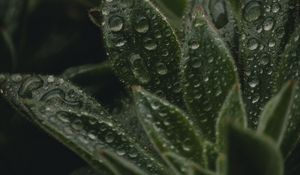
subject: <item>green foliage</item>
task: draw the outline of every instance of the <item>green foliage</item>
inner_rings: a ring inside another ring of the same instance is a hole
[[[106,49],[108,62],[76,64],[63,67],[58,75],[43,75],[34,71],[29,74],[19,74],[13,73],[23,61],[26,66],[47,60],[61,54],[73,42],[65,38],[71,34],[66,31],[55,33],[56,37],[42,36],[42,43],[27,48],[27,36],[20,37],[22,42],[18,43],[16,37],[19,13],[11,13],[10,6],[16,9],[23,9],[30,14],[41,2],[37,0],[29,1],[23,4],[16,1],[9,3],[0,0],[0,9],[7,9],[0,12],[1,24],[5,26],[1,31],[1,53],[7,59],[12,71],[1,69],[0,78],[0,94],[8,103],[16,111],[70,149],[90,165],[75,171],[73,175],[89,174],[110,175],[146,175],[150,174],[169,175],[298,175],[300,170],[296,152],[300,138],[300,88],[297,82],[299,78],[299,37],[300,33],[299,20],[299,2],[284,0],[273,1],[253,0],[242,1],[208,0],[160,0],[104,0],[89,11],[89,17],[94,24],[101,29],[103,36],[103,45]],[[90,8],[95,5],[94,1],[84,1],[78,0],[75,4]],[[0,126],[0,146],[6,144],[7,138]]]

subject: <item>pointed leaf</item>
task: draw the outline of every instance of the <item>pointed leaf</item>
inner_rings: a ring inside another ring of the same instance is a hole
[[[20,112],[40,127],[67,146],[101,172],[105,167],[102,163],[100,158],[94,156],[96,151],[109,149],[123,156],[133,162],[138,163],[149,172],[158,173],[161,171],[161,165],[144,149],[140,147],[138,143],[134,142],[124,131],[103,108],[97,101],[87,95],[81,90],[65,80],[51,76],[29,75],[17,75],[6,76],[2,75],[4,83],[0,84],[0,91],[5,98]],[[148,165],[152,165],[151,169]]]
[[[187,174],[190,175],[215,175],[214,173],[208,170],[201,167],[200,166],[200,165],[195,163],[184,157],[181,157],[180,155],[170,152],[168,152],[163,155],[165,156],[168,161],[169,164],[178,172],[183,175]]]
[[[275,79],[277,70],[276,66],[278,63],[280,53],[282,53],[282,47],[286,42],[285,36],[287,35],[288,27],[293,24],[288,22],[290,11],[294,10],[290,8],[292,0],[272,1],[257,0],[241,1],[230,0],[231,5],[235,15],[236,21],[240,35],[239,40],[239,58],[237,58],[239,65],[239,69],[244,98],[249,116],[249,126],[253,128],[257,128],[258,118],[262,108],[271,97],[276,86],[276,82]]]
[[[262,135],[256,135],[253,131],[240,129],[236,126],[230,126],[228,130],[228,134],[226,143],[227,157],[227,174],[230,175],[283,175],[283,162],[282,157],[280,152],[277,148],[275,143],[269,138]]]
[[[150,138],[159,149],[163,152],[168,151],[176,151],[181,155],[190,159],[198,163],[203,163],[202,152],[202,139],[197,129],[193,125],[189,119],[181,110],[165,101],[147,92],[139,87],[134,87],[134,95],[137,107],[138,112],[138,116]],[[165,147],[162,145],[172,145],[168,148],[162,149]],[[160,137],[155,138],[151,138],[151,137],[156,135]]]
[[[146,173],[134,164],[133,164],[127,160],[121,157],[116,155],[112,152],[103,150],[103,151],[98,152],[98,153],[102,159],[104,164],[106,164],[109,168],[110,166],[111,171],[114,172],[115,175],[147,175],[147,173]]]
[[[148,90],[169,100],[174,103],[180,104],[181,98],[180,87],[178,75],[179,71],[179,67],[180,51],[179,44],[172,29],[160,12],[155,8],[149,0],[132,0],[128,1],[120,0],[116,0],[112,1],[104,1],[102,8],[103,23],[102,27],[105,39],[108,54],[115,71],[127,85],[142,85]]]
[[[228,95],[221,109],[217,122],[216,129],[217,145],[220,152],[224,153],[225,146],[226,134],[225,134],[229,124],[230,124],[234,123],[238,125],[242,128],[247,128],[247,121],[246,114],[243,102],[241,95],[240,87],[238,84],[234,85],[232,89]]]
[[[300,81],[299,73],[300,74],[299,70],[300,66],[299,67],[300,54],[299,50],[300,44],[300,25],[298,25],[288,42],[282,55],[281,61],[279,65],[281,72],[279,72],[278,86],[289,80],[295,80]],[[300,138],[300,97],[300,88],[298,84],[295,91],[294,100],[291,110],[288,123],[288,127],[284,136],[282,143],[282,150],[285,157],[288,157],[294,149],[299,142]]]
[[[203,16],[201,9],[196,9],[189,25],[186,29],[187,34],[183,48],[183,57],[181,66],[182,72],[184,99],[188,107],[189,111],[193,116],[193,121],[200,126],[203,132],[208,139],[213,140],[215,136],[215,129],[214,129],[218,113],[225,99],[233,84],[238,81],[236,70],[232,56],[224,43],[214,28],[210,25],[205,16]]]
[[[280,92],[268,102],[263,111],[260,117],[260,119],[257,131],[262,134],[263,133],[271,137],[276,142],[279,147],[281,143],[285,132],[285,131],[287,127],[288,119],[294,96],[295,89],[296,85],[295,82],[289,81],[291,82],[286,83]]]

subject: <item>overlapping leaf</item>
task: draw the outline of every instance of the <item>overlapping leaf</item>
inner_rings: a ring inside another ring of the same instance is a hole
[[[124,81],[127,84],[131,85],[136,84],[141,85],[152,92],[160,96],[165,98],[174,103],[179,104],[181,100],[180,96],[181,92],[178,76],[179,70],[180,48],[174,33],[165,18],[148,0],[144,1],[130,0],[131,1],[117,0],[105,1],[102,7],[102,15],[103,20],[102,27],[109,57],[116,72]]]
[[[230,126],[228,129],[226,145],[227,159],[227,173],[225,174],[232,175],[279,175],[283,175],[283,162],[280,151],[277,149],[276,145],[270,138],[260,135],[256,134],[252,131],[240,129],[236,126]]]
[[[215,136],[214,129],[218,113],[225,99],[233,84],[238,81],[236,70],[233,59],[225,44],[214,28],[205,17],[201,9],[195,9],[191,21],[189,21],[186,27],[186,33],[185,42],[183,48],[183,57],[181,66],[182,72],[184,99],[188,107],[189,112],[193,115],[193,121],[201,127],[206,137],[213,140]]]
[[[203,161],[203,141],[199,132],[193,125],[187,116],[180,110],[176,107],[161,99],[145,91],[138,87],[134,88],[134,94],[138,112],[138,116],[153,143],[162,153],[167,152],[175,152],[196,162],[201,164]]]
[[[295,84],[294,82],[290,82],[286,84],[285,84],[281,91],[267,103],[260,117],[259,124],[257,129],[258,133],[263,133],[271,137],[277,144],[277,146],[280,146],[284,135],[286,130],[291,108],[294,96]]]
[[[62,79],[51,76],[25,75],[16,75],[9,76],[1,75],[1,85],[0,87],[2,95],[19,111],[25,115],[36,124],[65,144],[96,168],[101,171],[105,168],[100,157],[95,156],[95,152],[103,150],[112,150],[130,161],[134,162],[152,173],[158,173],[162,170],[160,164],[149,155],[146,150],[142,148],[127,135],[104,109],[92,98],[83,93],[83,91]]]

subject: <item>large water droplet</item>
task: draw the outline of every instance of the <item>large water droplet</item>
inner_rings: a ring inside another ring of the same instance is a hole
[[[133,73],[135,77],[140,83],[145,84],[149,82],[150,81],[150,77],[145,63],[141,56],[138,54],[134,54],[130,56],[130,61]]]
[[[146,33],[149,29],[149,23],[147,18],[146,17],[142,17],[138,19],[136,24],[135,26],[135,30],[140,33]]]
[[[157,63],[156,66],[157,73],[161,75],[166,75],[168,71],[168,70],[165,64],[163,63]]]
[[[258,20],[262,15],[262,6],[260,2],[256,1],[251,1],[247,4],[246,5],[244,9],[243,16],[246,21],[251,22]]]
[[[156,41],[150,38],[146,38],[145,40],[144,38],[144,45],[145,49],[150,50],[148,51],[155,50],[157,47],[157,43],[155,42]]]
[[[270,17],[266,18],[263,24],[263,27],[265,31],[268,31],[273,29],[274,23],[274,19]]]
[[[122,30],[123,26],[123,19],[121,17],[117,16],[114,16],[109,19],[109,24],[111,31],[116,32],[118,32]]]
[[[256,50],[258,47],[258,43],[256,39],[254,38],[248,40],[247,46],[249,49],[250,50]]]

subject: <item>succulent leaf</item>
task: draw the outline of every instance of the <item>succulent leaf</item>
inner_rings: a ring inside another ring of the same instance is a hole
[[[181,157],[180,155],[170,152],[168,152],[163,155],[165,156],[168,161],[168,162],[175,170],[178,174],[186,175],[184,174],[191,175],[214,175],[216,174],[208,170],[198,166],[200,165],[198,164],[197,164],[184,157]]]
[[[225,151],[226,134],[227,130],[229,124],[234,124],[238,125],[242,128],[247,128],[247,120],[246,113],[241,94],[240,85],[236,84],[229,93],[220,111],[216,127],[216,135],[217,139],[216,144],[217,142],[218,150],[222,153],[226,152]]]
[[[235,15],[238,28],[240,34],[239,41],[239,69],[244,98],[249,116],[249,125],[253,128],[257,128],[258,118],[262,108],[271,97],[273,95],[273,91],[276,86],[276,81],[275,81],[277,69],[276,68],[279,59],[278,57],[282,51],[282,46],[285,41],[284,37],[286,34],[288,23],[288,17],[290,9],[289,0],[277,1],[264,1],[260,0],[238,1],[231,0],[230,3]]]
[[[162,149],[158,150],[163,153],[167,151],[170,152],[177,152],[177,154],[187,157],[193,161],[202,164],[203,162],[203,140],[199,131],[193,125],[187,116],[179,109],[173,105],[164,100],[157,97],[144,90],[139,87],[134,87],[134,94],[138,112],[138,116],[146,131],[151,139],[157,147]],[[164,145],[169,145],[169,148],[164,148]],[[155,136],[157,138],[151,138],[151,137]]]
[[[94,156],[95,152],[102,150],[112,150],[132,162],[138,163],[149,172],[156,173],[162,171],[161,166],[155,159],[148,154],[146,150],[140,147],[138,143],[134,142],[123,130],[105,110],[103,107],[92,98],[83,93],[83,91],[63,79],[50,76],[28,75],[13,75],[9,76],[1,74],[2,82],[0,87],[3,96],[19,111],[40,127],[70,148],[97,169],[101,172],[105,166],[103,166],[102,161],[99,157]]]
[[[227,160],[227,174],[230,175],[272,175],[283,175],[283,162],[282,157],[280,152],[277,148],[275,143],[268,137],[261,135],[256,134],[254,131],[246,130],[233,125],[230,125],[228,129],[227,136],[226,144]]]
[[[287,127],[288,119],[293,101],[296,84],[293,81],[286,83],[280,92],[267,103],[260,117],[259,123],[257,131],[261,134],[265,134],[269,136],[276,142],[278,146],[280,146],[285,132]]]
[[[129,162],[125,159],[119,156],[115,155],[116,154],[110,151],[100,151],[98,153],[103,161],[103,163],[107,165],[107,167],[109,167],[114,174],[115,175],[147,175],[147,173],[142,170],[134,164],[133,164]]]
[[[213,140],[215,136],[215,129],[214,129],[218,113],[225,99],[233,84],[237,82],[238,78],[234,61],[226,45],[216,31],[208,21],[199,7],[199,8],[194,11],[191,21],[187,22],[186,31],[185,42],[183,45],[183,56],[181,64],[182,76],[182,83],[184,94],[184,99],[188,109],[193,117],[193,122],[201,127],[205,136],[210,139]]]
[[[147,0],[132,0],[128,1],[120,0],[115,0],[113,1],[107,1],[103,2],[102,12],[103,18],[103,25],[102,27],[109,57],[116,72],[124,81],[128,85],[142,85],[148,90],[167,99],[171,102],[177,104],[181,104],[181,92],[179,80],[179,67],[180,51],[179,44],[171,27],[166,20],[166,18],[154,7],[152,3]]]
[[[299,53],[300,41],[299,37],[300,30],[300,26],[298,25],[294,32],[291,36],[288,42],[282,55],[282,59],[279,65],[280,69],[278,81],[278,86],[286,81],[290,80],[290,79],[300,81],[299,72],[299,67],[300,51]],[[294,98],[294,102],[292,106],[291,111],[289,118],[288,125],[282,144],[282,150],[285,157],[288,157],[294,149],[299,142],[300,138],[300,101],[300,89],[299,84],[296,88]]]

